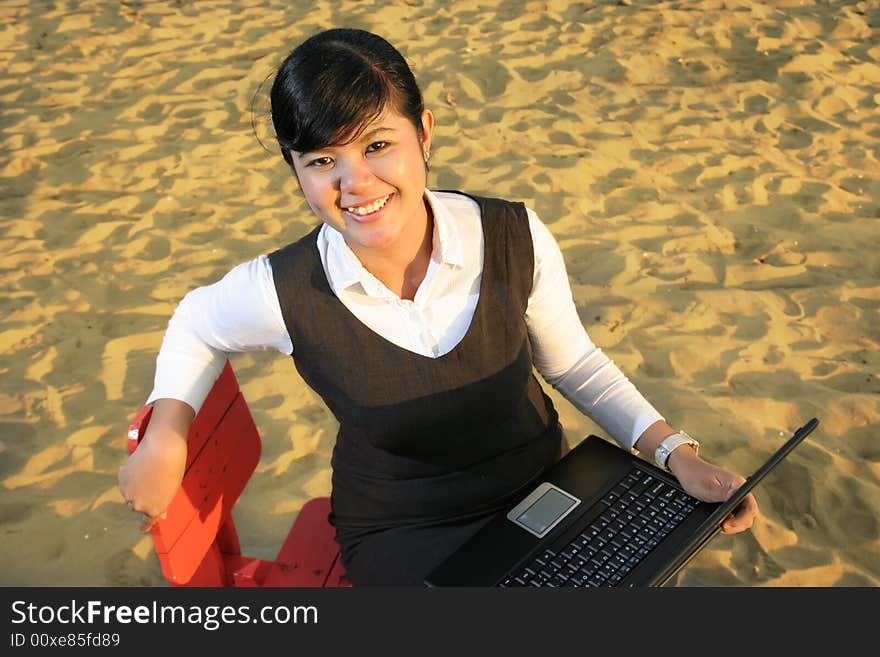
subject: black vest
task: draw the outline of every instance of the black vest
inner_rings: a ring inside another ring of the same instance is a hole
[[[478,304],[466,334],[453,350],[438,358],[422,356],[395,345],[360,322],[334,295],[325,274],[316,245],[318,229],[269,256],[283,317],[292,340],[294,362],[303,379],[321,396],[340,424],[332,459],[332,520],[345,559],[346,549],[367,534],[397,527],[440,526],[471,521],[504,507],[515,493],[559,458],[561,434],[557,413],[532,372],[531,352],[524,315],[532,285],[534,256],[527,215],[523,204],[474,197],[480,206],[484,239],[484,260]]]

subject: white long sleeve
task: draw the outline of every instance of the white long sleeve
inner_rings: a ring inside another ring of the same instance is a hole
[[[157,359],[153,390],[146,403],[162,398],[173,398],[186,402],[197,412],[219,375],[229,352],[274,349],[287,354],[291,353],[290,338],[284,325],[267,257],[261,256],[254,260],[238,265],[213,285],[196,288],[183,298],[170,319]]]
[[[630,449],[648,426],[664,418],[638,391],[632,383],[606,355],[590,339],[577,313],[561,252],[554,237],[534,213],[529,212],[531,232],[535,251],[535,278],[526,314],[535,367],[548,382],[579,410],[590,417],[624,448]]]

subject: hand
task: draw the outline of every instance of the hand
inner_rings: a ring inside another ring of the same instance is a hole
[[[165,513],[181,484],[186,462],[186,446],[179,441],[148,438],[144,439],[137,449],[132,453],[119,471],[118,480],[119,488],[130,509],[142,515],[139,531],[148,532],[158,520],[165,517]]]
[[[686,492],[699,499],[708,502],[724,502],[746,481],[743,477],[702,460],[692,449],[682,445],[671,453],[667,464]],[[748,493],[732,513],[722,522],[721,531],[725,534],[735,534],[751,528],[759,511],[757,502],[752,493]]]
[[[158,520],[165,517],[165,513],[181,485],[186,465],[188,433],[195,414],[193,408],[181,401],[162,398],[154,403],[151,418],[145,434],[137,447],[119,471],[118,480],[119,488],[128,505],[133,511],[142,514],[140,528],[143,533],[150,530]]]
[[[167,512],[162,513],[156,517],[151,516],[145,512],[141,512],[141,520],[139,530],[143,533],[150,531],[155,524],[161,519],[165,519],[167,516]],[[134,511],[136,510],[133,502],[129,501],[127,504],[129,508]]]

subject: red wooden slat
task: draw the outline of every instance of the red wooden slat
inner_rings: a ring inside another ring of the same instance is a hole
[[[252,558],[239,555],[224,555],[226,569],[232,575],[234,587],[262,587],[265,577],[272,565],[272,562],[256,558]]]
[[[188,436],[187,451],[187,470],[191,466],[208,437],[213,434],[217,426],[225,416],[239,394],[239,385],[228,360],[192,423]]]
[[[204,554],[197,560],[191,560],[187,561],[181,558],[179,553],[167,553],[157,552],[164,577],[173,586],[184,586],[225,587],[230,585],[230,579],[225,566],[225,561],[216,544],[212,544]],[[223,510],[218,504],[215,513],[219,516]]]
[[[323,587],[336,561],[339,549],[335,539],[335,529],[329,524],[330,500],[327,496],[310,500],[301,509],[272,567],[266,577],[264,587]]]

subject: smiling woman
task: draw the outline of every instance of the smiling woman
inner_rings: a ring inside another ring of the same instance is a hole
[[[431,251],[431,218],[423,198],[434,120],[432,113],[424,108],[422,95],[410,69],[398,51],[381,37],[359,30],[330,30],[313,36],[295,49],[280,67],[271,90],[272,120],[283,157],[293,168],[310,208],[322,221],[339,231],[360,262],[394,293],[411,300],[425,274]]]
[[[422,585],[426,574],[559,459],[565,448],[559,416],[533,370],[600,425],[624,448],[659,456],[691,495],[711,502],[726,499],[744,479],[697,456],[695,440],[683,440],[588,337],[577,314],[559,247],[537,215],[520,203],[426,189],[426,174],[434,120],[403,57],[383,38],[357,29],[323,31],[299,45],[280,66],[272,90],[272,117],[282,156],[293,170],[319,226],[297,242],[234,268],[219,282],[187,293],[171,319],[157,361],[153,417],[143,442],[119,472],[119,488],[133,510],[147,515],[141,525],[145,530],[164,512],[179,486],[186,458],[186,432],[223,365],[228,352],[270,348],[291,356],[303,379],[321,396],[340,424],[333,455],[332,521],[347,573],[354,584]],[[749,528],[758,510],[750,494],[723,526],[730,533]]]
[[[429,110],[422,110],[418,126],[392,108],[384,108],[381,114],[367,124],[359,136],[347,143],[306,152],[293,151],[292,163],[302,190],[312,211],[325,223],[338,231],[354,254],[379,280],[400,297],[412,300],[426,272],[431,252],[432,221],[423,197],[426,183],[425,163],[433,128],[433,116]]]

